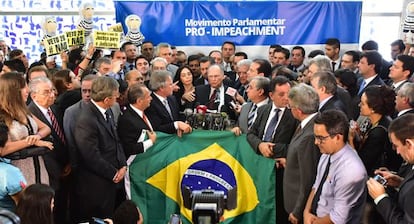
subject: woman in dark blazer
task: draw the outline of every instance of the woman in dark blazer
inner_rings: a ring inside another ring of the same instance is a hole
[[[361,126],[351,129],[349,136],[349,142],[357,151],[366,169],[369,176],[374,176],[374,170],[385,166],[392,170],[396,166],[400,167],[402,160],[392,149],[392,146],[388,137],[388,132],[387,130],[391,120],[389,116],[394,112],[395,104],[395,94],[393,90],[386,86],[373,85],[366,88],[361,97],[360,110],[360,115],[367,117],[367,120]],[[363,218],[364,223],[384,223],[380,215],[376,212],[373,200],[369,198],[367,202]]]

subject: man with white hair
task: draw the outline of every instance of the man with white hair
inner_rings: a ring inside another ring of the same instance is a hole
[[[166,59],[167,63],[166,70],[171,72],[172,76],[173,80],[178,68],[176,65],[171,64],[172,62],[172,56],[171,58],[172,52],[171,45],[167,43],[159,43],[156,48],[155,51],[155,55],[156,57],[160,57]]]

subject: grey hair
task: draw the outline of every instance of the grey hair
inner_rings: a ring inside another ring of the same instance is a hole
[[[155,51],[156,52],[154,52],[156,56],[159,56],[159,52],[160,48],[169,48],[171,51],[171,45],[167,43],[163,42],[161,43],[160,43],[156,46]]]
[[[151,61],[151,67],[152,65],[152,64],[159,61],[159,62],[163,62],[165,65],[166,67],[168,64],[168,63],[166,59],[161,57],[156,57],[152,60]]]
[[[99,102],[103,101],[104,99],[108,97],[112,97],[114,91],[117,91],[119,88],[119,83],[114,79],[110,77],[106,76],[102,76],[97,78],[92,82],[91,95],[91,97],[94,101]]]
[[[31,92],[37,93],[39,90],[38,88],[39,84],[48,83],[49,83],[52,87],[53,85],[50,79],[46,77],[39,77],[32,79],[29,83],[29,88]]]
[[[150,78],[149,85],[151,89],[151,90],[156,91],[165,86],[168,77],[171,77],[171,72],[170,72],[166,70],[157,70],[152,73]]]
[[[250,82],[255,81],[256,87],[257,90],[262,89],[264,90],[264,95],[267,96],[268,96],[270,84],[270,82],[269,78],[261,76],[254,76],[250,81]]]
[[[307,84],[301,83],[291,88],[289,92],[288,97],[290,101],[290,106],[299,108],[304,114],[310,114],[315,113],[318,111],[319,105],[319,97],[315,90]]]
[[[210,65],[207,71],[207,75],[209,73],[212,68],[218,68],[219,69],[221,74],[224,75],[224,70],[222,65],[216,64],[212,64],[214,65]]]
[[[414,107],[414,83],[410,83],[406,82],[408,83],[403,84],[399,90],[397,95],[401,97],[405,97],[408,98],[408,102],[411,107]]]
[[[318,71],[323,71],[327,70],[330,71],[332,70],[331,66],[331,62],[329,58],[330,57],[328,57],[324,55],[317,55],[309,61],[309,66],[313,64],[314,64],[318,67]]]
[[[314,73],[312,79],[317,78],[319,78],[317,85],[318,85],[318,88],[325,87],[325,93],[334,95],[335,94],[337,90],[337,86],[336,79],[334,75],[331,71],[323,70],[325,71],[321,71]]]
[[[237,67],[245,66],[250,67],[251,63],[252,65],[252,60],[250,59],[243,59],[241,60],[237,63]]]
[[[111,59],[110,59],[106,57],[102,57],[98,59],[97,59],[95,63],[95,69],[99,70],[100,66],[103,64],[107,64],[111,65],[112,63]]]

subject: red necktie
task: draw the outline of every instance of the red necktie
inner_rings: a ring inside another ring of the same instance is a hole
[[[146,115],[143,113],[143,119],[146,124],[150,129],[152,132],[152,128],[151,125],[150,125]]]
[[[63,143],[64,145],[65,143],[65,138],[61,128],[60,127],[58,123],[56,118],[50,108],[47,111],[48,114],[51,120],[52,127],[54,131],[55,131],[60,139]]]

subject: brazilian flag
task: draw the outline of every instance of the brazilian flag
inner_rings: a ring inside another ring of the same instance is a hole
[[[262,223],[275,223],[275,177],[274,160],[265,158],[254,153],[247,141],[245,135],[237,136],[230,132],[222,131],[214,131],[196,130],[190,134],[184,135],[180,138],[175,135],[157,133],[157,140],[155,145],[142,154],[130,157],[129,175],[126,179],[127,193],[134,202],[138,204],[144,217],[144,222],[152,224],[167,224],[171,214],[180,214],[184,223],[191,223],[192,217],[191,210],[184,207],[182,192],[183,185],[193,190],[220,190],[226,192],[231,189],[237,188],[237,208],[230,210],[225,210],[223,216],[223,223],[241,223],[245,224]]]

